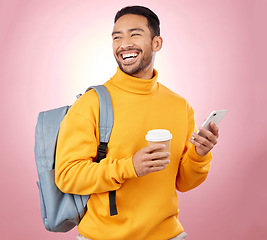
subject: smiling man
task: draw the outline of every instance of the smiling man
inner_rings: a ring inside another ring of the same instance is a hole
[[[115,22],[114,29],[112,34],[113,40],[113,49],[115,58],[121,70],[127,74],[137,77],[137,78],[150,79],[153,77],[153,67],[154,63],[155,53],[161,49],[162,45],[162,38],[154,33],[153,29],[149,29],[148,21],[145,17],[141,15],[129,14],[121,16],[121,18],[119,13],[115,18]]]
[[[162,48],[163,41],[160,35],[159,20],[156,14],[149,9],[141,6],[132,6],[121,9],[116,15],[112,34],[113,42],[113,53],[119,66],[115,75],[104,84],[110,93],[114,110],[114,123],[109,143],[106,157],[98,163],[96,161],[99,138],[98,126],[99,116],[99,103],[97,93],[92,90],[80,97],[71,108],[61,124],[57,144],[55,173],[56,177],[56,183],[63,192],[91,196],[87,204],[87,212],[78,226],[79,234],[77,240],[83,239],[102,240],[166,240],[170,239],[181,240],[187,236],[178,218],[178,200],[176,191],[188,191],[200,185],[206,178],[208,174],[212,157],[210,151],[217,142],[218,134],[218,128],[215,124],[211,124],[211,131],[199,129],[207,137],[202,137],[196,133],[194,111],[187,101],[161,84],[157,82],[158,74],[154,67],[155,54]],[[152,129],[168,129],[173,135],[170,152],[161,151],[166,147],[162,144],[147,145],[145,138],[146,133]],[[109,191],[116,191],[116,201],[117,213],[111,214],[109,207]]]

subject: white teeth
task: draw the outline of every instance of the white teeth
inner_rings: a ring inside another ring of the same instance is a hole
[[[122,57],[123,59],[135,57],[139,54],[135,53],[129,53],[127,54],[122,54]]]

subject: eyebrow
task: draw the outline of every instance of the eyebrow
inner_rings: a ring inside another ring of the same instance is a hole
[[[129,29],[128,32],[139,31],[144,32],[144,30],[140,28],[131,28],[133,29]],[[120,34],[123,32],[119,31],[114,31],[113,33],[112,31],[112,36],[116,34]]]

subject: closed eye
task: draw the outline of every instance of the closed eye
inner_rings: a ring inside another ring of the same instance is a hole
[[[138,36],[142,35],[141,34],[135,33],[131,35],[131,37]]]
[[[115,36],[114,38],[113,36],[113,40],[116,40],[121,38],[119,36]]]

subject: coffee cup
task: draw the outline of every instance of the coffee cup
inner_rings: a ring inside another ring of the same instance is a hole
[[[157,143],[164,144],[166,147],[163,149],[158,151],[165,152],[170,152],[170,147],[171,143],[172,135],[169,130],[163,129],[155,129],[147,132],[147,134],[145,138],[147,140],[148,144],[149,145]]]

